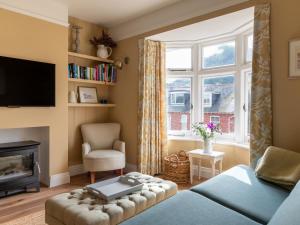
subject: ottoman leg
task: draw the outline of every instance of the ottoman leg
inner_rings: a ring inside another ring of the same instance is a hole
[[[91,184],[95,183],[96,177],[96,172],[92,172],[91,170],[90,175],[90,180]]]

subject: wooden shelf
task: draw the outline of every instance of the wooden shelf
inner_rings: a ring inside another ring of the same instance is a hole
[[[83,54],[72,52],[68,52],[68,55],[74,57],[86,59],[100,62],[110,63],[114,63],[114,61],[112,60],[101,58],[93,56]]]
[[[70,82],[81,83],[92,84],[101,85],[114,86],[115,84],[116,83],[107,82],[92,80],[81,79],[73,78],[68,78],[69,83]]]
[[[101,107],[105,108],[105,107],[107,108],[114,107],[117,105],[113,104],[99,104],[95,103],[97,104],[87,103],[68,103],[68,107]]]

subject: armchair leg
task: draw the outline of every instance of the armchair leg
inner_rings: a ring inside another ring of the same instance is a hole
[[[114,170],[114,173],[121,176],[121,175],[125,174],[123,173],[123,169],[116,169],[118,170]]]
[[[96,177],[96,172],[92,172],[91,170],[90,175],[90,180],[91,184],[95,183]]]

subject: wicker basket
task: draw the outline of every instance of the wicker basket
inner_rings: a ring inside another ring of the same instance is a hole
[[[180,152],[176,154],[172,154],[164,158],[164,175],[165,179],[167,179],[173,181],[177,183],[187,183],[189,182],[190,174],[190,163],[187,155],[184,151],[180,151]]]

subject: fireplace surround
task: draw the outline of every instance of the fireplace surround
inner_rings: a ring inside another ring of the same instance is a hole
[[[0,198],[17,192],[23,191],[27,191],[33,188],[37,191],[41,190],[40,189],[40,185],[39,178],[40,170],[38,162],[38,155],[39,147],[40,143],[35,141],[23,141],[19,142],[15,142],[5,143],[0,144]]]

